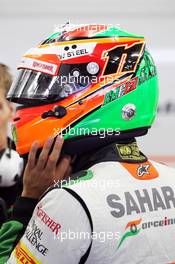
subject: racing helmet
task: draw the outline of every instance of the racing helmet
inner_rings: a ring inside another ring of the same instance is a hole
[[[36,47],[31,49],[24,54],[18,68],[18,73],[7,96],[8,100],[19,104],[15,117],[13,121],[12,130],[13,137],[16,143],[17,150],[21,156],[28,153],[32,143],[38,139],[41,148],[49,136],[55,137],[61,133],[65,139],[65,147],[71,152],[85,151],[104,142],[108,143],[113,141],[127,139],[146,134],[148,130],[151,126],[156,116],[158,100],[158,83],[156,67],[152,58],[146,47],[144,37],[139,35],[129,33],[116,26],[90,24],[92,25],[81,25],[73,28],[65,27],[50,36],[43,41]]]

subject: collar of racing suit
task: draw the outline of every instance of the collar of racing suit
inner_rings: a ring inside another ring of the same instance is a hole
[[[82,170],[86,170],[92,166],[96,164],[101,162],[114,161],[129,163],[142,163],[147,161],[148,160],[146,156],[140,151],[136,141],[134,137],[133,139],[132,139],[110,144],[104,147],[100,148],[94,152],[94,151],[89,152],[86,154],[81,156],[77,156],[73,165],[73,174]]]

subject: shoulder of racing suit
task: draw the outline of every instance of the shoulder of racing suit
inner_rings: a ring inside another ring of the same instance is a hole
[[[84,168],[89,168],[91,169],[81,171],[73,174],[68,178],[60,183],[56,183],[40,198],[42,199],[49,193],[53,190],[62,188],[77,200],[78,200],[81,205],[84,209],[86,213],[90,223],[91,228],[91,232],[93,232],[93,224],[91,214],[87,205],[84,199],[81,194],[84,189],[88,196],[87,186],[88,188],[89,184],[92,191],[96,179],[104,175],[107,180],[108,175],[111,175],[113,170],[110,171],[111,166],[117,168],[118,175],[120,172],[127,171],[121,164],[122,163],[135,164],[139,167],[142,163],[147,162],[147,158],[139,151],[135,142],[132,143],[112,145],[112,148],[108,146],[103,151],[101,150],[94,155],[90,156],[90,163],[87,164],[84,160]],[[16,237],[13,242],[13,246],[9,247],[9,253],[14,247],[14,242],[17,242],[24,232],[24,227],[28,223],[26,223],[21,226],[15,226],[16,230],[19,229]],[[25,220],[22,219],[25,214],[25,210],[21,208],[18,212],[17,222],[21,223]],[[166,171],[168,167],[164,165],[156,163],[152,164],[158,169],[164,170]],[[82,263],[85,263],[90,251],[92,244],[92,242],[82,259]],[[3,248],[1,245],[3,245],[3,230],[0,230],[2,235],[2,241],[0,240],[0,249]],[[1,254],[0,256],[0,263],[5,263],[1,261]],[[91,197],[91,201],[93,202],[93,197]],[[18,219],[20,214],[21,219]],[[174,172],[173,168],[171,172]],[[115,178],[116,176],[116,170],[115,172]],[[82,189],[82,183],[84,187]],[[33,212],[34,207],[31,211]],[[29,218],[31,217],[31,213]],[[9,236],[13,234],[9,234]],[[113,162],[118,161],[120,162]],[[35,203],[36,206],[36,200]]]
[[[163,164],[148,160],[140,163],[130,163],[111,161],[105,160],[94,165],[88,170],[86,170],[76,173],[61,183],[57,183],[48,190],[49,193],[53,190],[61,188],[70,193],[74,198],[78,200],[86,212],[91,224],[91,232],[98,233],[104,227],[102,221],[103,214],[98,210],[98,206],[100,207],[104,214],[111,215],[114,219],[122,221],[121,220],[123,216],[125,220],[136,212],[138,215],[144,213],[156,212],[161,209],[165,212],[169,210],[174,203],[175,207],[175,192],[170,184],[172,176],[175,175],[175,169],[167,166]],[[90,253],[95,251],[93,246],[96,242],[92,241],[88,249],[85,260],[91,261],[93,258]],[[151,184],[154,179],[157,185]],[[165,175],[167,175],[168,179],[166,183]],[[143,184],[139,185],[139,181],[143,181]],[[144,185],[144,181],[147,181],[147,185]],[[129,184],[131,184],[131,189]],[[114,188],[115,185],[117,189]]]
[[[82,182],[82,181],[86,181],[92,179],[93,177],[93,172],[90,170],[83,170],[73,174],[66,179],[63,180],[58,182],[54,182],[56,183],[46,191],[40,199],[40,200],[53,190],[58,189],[63,189],[66,191],[73,197],[78,201],[83,208],[86,214],[89,221],[90,226],[91,230],[91,234],[93,234],[93,224],[91,215],[89,210],[85,202],[84,201],[78,193],[70,188],[69,187],[74,184],[78,184]],[[92,239],[90,243],[90,244],[84,255],[81,258],[79,264],[87,263],[86,262],[87,260],[91,249],[92,243]]]

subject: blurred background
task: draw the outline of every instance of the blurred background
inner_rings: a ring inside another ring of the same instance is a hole
[[[175,166],[175,86],[174,82],[175,68],[175,36],[174,32],[175,18],[175,1],[171,0],[113,0],[89,0],[85,1],[77,0],[72,1],[46,0],[0,0],[0,62],[5,63],[10,66],[12,72],[15,76],[16,67],[20,60],[21,55],[28,49],[37,44],[49,34],[53,32],[57,25],[65,23],[69,21],[74,24],[81,23],[106,23],[118,25],[131,32],[144,35],[147,42],[147,46],[151,52],[158,67],[160,86],[160,99],[158,116],[157,120],[147,136],[139,139],[139,144],[145,153],[157,160]]]

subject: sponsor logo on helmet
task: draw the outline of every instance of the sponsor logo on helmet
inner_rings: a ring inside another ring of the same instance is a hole
[[[59,55],[61,60],[70,58],[74,57],[78,57],[79,56],[88,54],[88,53],[87,49],[81,49],[79,50],[69,51],[67,53],[63,53]],[[69,50],[69,48],[67,45],[68,50]]]
[[[58,67],[56,64],[51,63],[38,60],[29,58],[23,58],[23,59],[19,65],[18,64],[18,69],[22,68],[29,69],[42,72],[47,74],[54,75],[57,73]]]
[[[114,88],[111,90],[107,93],[106,94],[104,100],[103,105],[105,105],[125,95],[133,91],[137,88],[138,78],[139,77],[136,77],[134,78],[129,81],[122,84],[118,86],[119,85],[115,85],[118,87],[114,87],[114,85],[110,85]]]
[[[80,57],[85,55],[90,54],[92,53],[96,45],[96,43],[87,43],[83,44],[79,43],[79,44],[68,45],[64,46],[60,46],[59,49],[58,54],[61,60],[63,60],[73,58]]]
[[[146,81],[152,78],[157,75],[157,71],[152,58],[146,51],[143,58],[143,59],[145,63],[145,65],[142,69],[140,73],[138,85],[140,85],[144,83]]]
[[[42,46],[39,48],[34,48],[30,49],[27,53],[23,54],[25,55],[23,56],[38,55],[55,54],[62,60],[79,57],[89,54],[93,53],[94,49],[96,46],[96,42],[93,42],[89,43],[81,43],[69,45],[66,44],[62,45],[62,44],[55,46],[51,46],[47,47],[47,49],[42,47]]]

